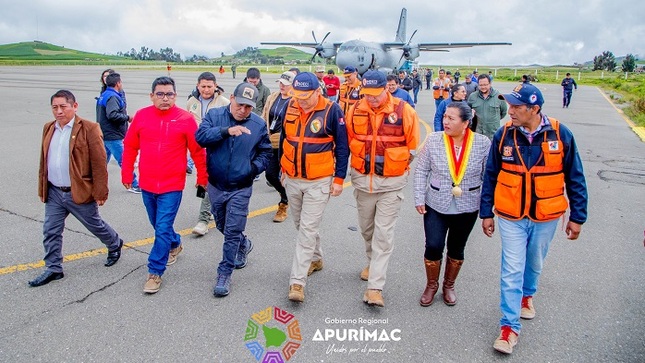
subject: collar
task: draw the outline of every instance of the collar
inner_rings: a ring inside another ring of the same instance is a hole
[[[65,126],[61,127],[60,126],[57,121],[54,122],[55,128],[61,131],[66,128],[73,128],[75,121],[75,117],[76,119],[75,115]]]

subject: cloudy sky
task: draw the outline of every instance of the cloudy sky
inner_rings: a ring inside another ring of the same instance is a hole
[[[393,41],[401,8],[406,7],[408,11],[408,37],[417,29],[413,42],[477,42],[496,41],[513,42],[512,46],[485,47],[453,50],[448,53],[424,52],[418,60],[422,63],[449,65],[487,65],[570,64],[587,61],[603,51],[610,50],[617,56],[633,53],[645,58],[645,2],[634,0],[550,0],[536,1],[514,0],[444,1],[349,1],[329,0],[325,1],[193,0],[105,0],[99,1],[77,0],[35,0],[25,1],[3,0],[0,18],[0,44],[38,40],[79,50],[110,54],[144,46],[157,50],[168,47],[186,57],[196,54],[212,57],[234,53],[249,46],[260,47],[260,41],[312,41],[311,30],[315,31],[319,41],[329,30],[328,42],[337,42],[356,39],[372,41]]]

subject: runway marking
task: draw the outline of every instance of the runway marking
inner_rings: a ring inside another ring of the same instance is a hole
[[[41,260],[36,262],[26,263],[9,266],[0,269],[0,275],[4,275],[24,271],[42,268],[45,267],[45,261]],[[63,256],[63,262],[69,262],[91,257],[108,254],[107,248],[98,248]],[[124,244],[123,251],[129,248],[140,247],[152,244],[154,241],[154,237],[149,237]],[[277,204],[272,206],[252,211],[249,213],[248,218],[252,218],[266,214],[278,210]],[[424,121],[420,119],[420,121],[426,130],[426,137],[421,145],[423,145],[427,139],[428,135],[432,132],[430,126]],[[176,232],[182,236],[191,235],[192,233],[192,228],[187,228]],[[343,184],[343,188],[346,188],[352,185],[351,181],[348,181]],[[213,229],[216,223],[212,222],[209,225],[209,229]]]
[[[641,127],[636,125],[622,110],[618,108],[604,92],[598,87],[596,87],[601,94],[612,106],[617,112],[640,138],[645,143],[645,127]]]

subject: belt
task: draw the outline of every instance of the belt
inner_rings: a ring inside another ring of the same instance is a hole
[[[71,192],[71,187],[56,186],[54,185],[50,182],[48,182],[49,186],[50,186],[59,190],[66,193]]]

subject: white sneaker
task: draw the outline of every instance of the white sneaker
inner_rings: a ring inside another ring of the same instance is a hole
[[[196,235],[202,236],[208,233],[209,228],[207,223],[202,221],[199,221],[195,227],[193,228],[192,233]]]

